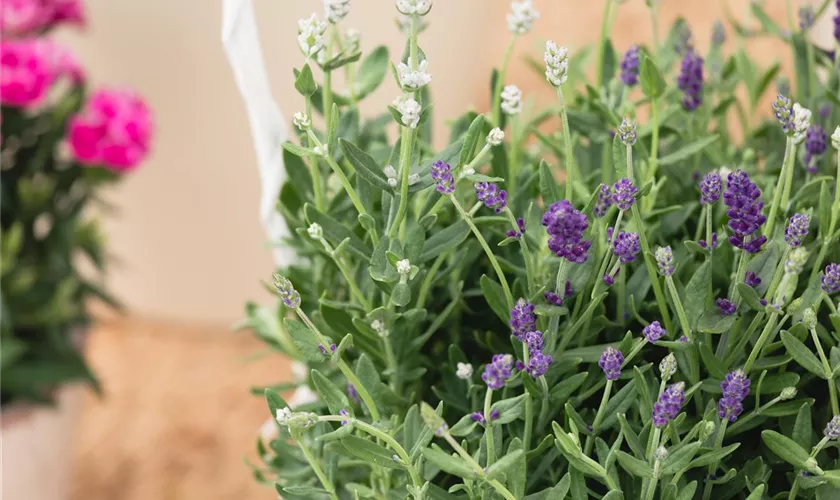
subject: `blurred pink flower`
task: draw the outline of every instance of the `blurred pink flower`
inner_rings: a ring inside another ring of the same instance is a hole
[[[81,0],[1,0],[0,5],[0,30],[6,38],[13,36],[25,36],[37,34],[43,30],[54,26],[60,23],[76,24],[81,26],[85,24],[84,7]]]
[[[67,48],[56,43],[53,43],[51,56],[56,77],[63,76],[67,76],[73,84],[78,84],[85,80],[85,70],[81,63],[73,52]]]
[[[15,107],[34,107],[41,103],[47,95],[56,75],[56,69],[53,58],[52,42],[44,40],[31,39],[13,40],[0,40],[0,104]]]
[[[98,90],[90,99],[83,110],[70,119],[67,137],[73,154],[80,163],[93,166],[104,166],[112,170],[122,172],[133,170],[148,155],[153,129],[151,114],[146,104],[140,96],[130,91],[114,90]]]

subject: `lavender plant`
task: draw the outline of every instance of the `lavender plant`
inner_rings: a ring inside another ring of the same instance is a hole
[[[795,96],[779,94],[767,111],[758,109],[780,67],[760,68],[742,48],[726,54],[724,26],[716,23],[710,49],[698,48],[685,21],[677,22],[664,40],[627,47],[620,58],[608,35],[619,1],[607,0],[593,83],[581,78],[584,54],[547,41],[541,70],[557,96],[556,104],[540,113],[524,104],[522,92],[506,73],[511,49],[491,77],[492,107],[486,115],[468,111],[453,120],[447,147],[435,149],[430,129],[432,68],[419,44],[422,30],[434,17],[431,0],[395,0],[407,41],[403,55],[392,58],[383,46],[362,58],[357,36],[341,29],[350,2],[327,0],[325,22],[315,15],[298,23],[304,64],[295,74],[303,110],[294,116],[300,142],[282,145],[289,177],[276,204],[293,234],[281,243],[295,249],[301,260],[278,271],[269,287],[281,298],[276,309],[249,304],[245,323],[274,350],[298,361],[296,382],[252,390],[266,396],[272,419],[256,446],[263,463],[253,466],[257,479],[275,487],[282,498],[543,499],[693,499],[836,498],[840,493],[838,378],[840,371],[840,318],[835,301],[840,290],[840,158],[840,128],[829,138],[820,133],[836,121],[838,74],[833,54],[815,45],[807,29],[828,12],[828,2],[802,14],[802,25],[783,30],[755,2],[751,10],[761,27],[732,26],[735,37],[776,36],[789,43],[796,62]],[[401,93],[381,116],[361,117],[356,106],[386,78],[388,62]],[[514,1],[507,19],[512,47],[540,17],[530,0]],[[331,76],[343,70],[348,90],[338,91]],[[296,398],[288,402],[278,393],[297,387]],[[658,2],[647,1],[656,27]]]

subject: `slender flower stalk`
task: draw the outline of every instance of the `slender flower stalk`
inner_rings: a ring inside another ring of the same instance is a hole
[[[818,255],[813,267],[810,279],[812,281],[816,279],[821,269],[827,253],[835,236],[835,232],[840,221],[840,125],[835,130],[831,137],[832,148],[837,152],[836,155],[836,181],[834,201],[832,205],[830,220],[828,231],[824,234],[820,233],[820,237],[822,241]],[[837,22],[838,30],[840,32],[840,21]],[[840,12],[837,19],[840,20]]]
[[[301,431],[297,429],[292,430],[292,435],[302,452],[306,460],[319,480],[324,489],[328,491],[331,500],[339,500],[335,486],[322,469],[319,462],[314,456],[308,446],[301,437]]]

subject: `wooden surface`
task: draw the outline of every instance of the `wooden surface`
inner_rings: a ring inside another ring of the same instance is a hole
[[[251,458],[258,429],[269,416],[265,402],[247,392],[250,385],[271,384],[289,378],[289,362],[275,355],[249,361],[244,360],[264,347],[247,333],[232,334],[229,330],[174,326],[120,319],[95,329],[90,341],[89,357],[103,384],[106,394],[102,399],[88,393],[79,432],[71,500],[159,500],[274,499],[277,495],[252,481],[249,468],[242,462],[245,455]]]

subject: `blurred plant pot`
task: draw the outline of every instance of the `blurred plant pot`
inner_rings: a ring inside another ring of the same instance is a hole
[[[85,392],[89,387],[82,383],[69,383],[55,390],[55,405],[51,407],[24,403],[13,403],[3,407],[0,413],[0,430],[2,437],[0,463],[0,498],[19,500],[67,500],[70,495],[70,481],[74,463],[77,428],[83,408]],[[87,336],[86,332],[74,335],[74,342],[82,350]]]

